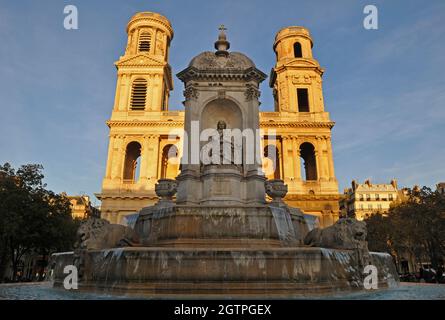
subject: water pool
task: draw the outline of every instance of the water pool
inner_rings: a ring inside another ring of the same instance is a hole
[[[136,299],[133,297],[129,297],[116,295],[80,292],[52,288],[51,282],[40,282],[38,283],[10,284],[0,284],[0,299],[13,300],[109,300]],[[361,292],[334,295],[318,297],[315,299],[331,299],[340,300],[344,299],[353,300],[445,300],[445,284],[429,284],[407,283],[401,283],[400,287],[385,290]]]

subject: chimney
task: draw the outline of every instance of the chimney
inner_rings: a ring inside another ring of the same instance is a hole
[[[396,179],[392,179],[390,183],[396,190],[398,189],[397,180]]]

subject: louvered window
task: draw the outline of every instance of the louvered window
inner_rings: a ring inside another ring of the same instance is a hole
[[[132,89],[131,102],[131,109],[134,110],[141,110],[145,109],[147,90],[147,81],[144,79],[136,79],[133,83]]]
[[[140,35],[139,42],[139,52],[149,52],[150,50],[151,34],[147,33],[143,33]]]

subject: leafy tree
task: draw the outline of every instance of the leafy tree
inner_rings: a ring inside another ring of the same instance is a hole
[[[78,221],[73,219],[71,215],[70,203],[66,197],[46,189],[46,184],[43,183],[43,169],[42,165],[32,164],[24,165],[16,170],[8,163],[0,166],[0,279],[2,279],[9,260],[12,266],[14,277],[16,277],[19,264],[24,255],[33,253],[47,255],[55,251],[70,250],[74,242]]]
[[[445,254],[445,196],[437,191],[433,191],[426,186],[421,189],[417,188],[408,191],[408,199],[390,208],[389,212],[384,216],[379,213],[373,214],[365,219],[368,226],[368,243],[371,250],[390,252],[398,262],[403,254],[408,253],[414,257],[420,263],[426,256],[431,263],[432,267],[440,272]]]
[[[391,246],[389,241],[390,235],[390,224],[389,219],[378,212],[378,213],[371,215],[365,220],[367,224],[368,234],[368,246],[371,251],[384,252],[391,253]]]

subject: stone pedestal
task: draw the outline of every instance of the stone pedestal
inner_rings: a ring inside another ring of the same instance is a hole
[[[205,206],[214,205],[223,205],[227,206],[240,205],[244,204],[243,200],[243,178],[239,166],[227,164],[229,165],[207,165],[203,166],[201,180],[202,178],[202,197],[200,204]]]

